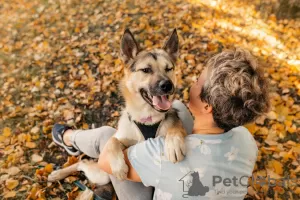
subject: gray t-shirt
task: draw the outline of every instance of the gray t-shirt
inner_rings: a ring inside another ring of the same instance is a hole
[[[158,200],[205,199],[226,199],[230,200],[239,199],[243,199],[247,191],[247,187],[248,177],[251,176],[257,156],[258,149],[253,137],[247,129],[241,126],[233,129],[223,134],[214,135],[208,134],[192,134],[187,136],[185,140],[187,148],[187,154],[184,160],[178,163],[174,164],[168,161],[164,155],[164,137],[159,137],[145,141],[133,146],[128,149],[128,157],[133,167],[140,177],[145,186],[151,186],[155,187],[155,191],[153,199]]]

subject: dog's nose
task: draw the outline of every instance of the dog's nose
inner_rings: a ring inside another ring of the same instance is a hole
[[[159,87],[162,91],[168,93],[166,92],[170,92],[173,88],[173,85],[171,81],[169,80],[162,80],[161,82],[160,80]]]

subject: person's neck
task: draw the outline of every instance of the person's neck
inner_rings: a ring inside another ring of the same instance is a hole
[[[213,120],[208,117],[195,117],[193,130],[193,134],[220,134],[224,133],[224,130],[218,127],[217,126],[213,121]]]

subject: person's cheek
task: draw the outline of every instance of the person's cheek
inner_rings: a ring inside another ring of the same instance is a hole
[[[192,108],[195,103],[195,85],[194,85],[190,88],[189,97],[189,107]]]

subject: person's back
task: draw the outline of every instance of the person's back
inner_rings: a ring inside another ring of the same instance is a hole
[[[251,174],[256,160],[257,147],[252,136],[246,128],[240,126],[222,134],[213,135],[209,134],[191,134],[186,137],[187,154],[185,159],[179,163],[173,164],[166,159],[164,153],[164,137],[159,137],[137,145],[130,149],[130,155],[133,155],[130,160],[133,167],[138,168],[143,167],[138,163],[149,163],[149,160],[153,160],[153,170],[147,165],[148,173],[139,174],[141,179],[145,185],[154,186],[155,190],[154,199],[164,200],[171,199],[182,199],[186,198],[191,199],[243,199],[247,191],[248,178]],[[143,149],[152,149],[152,151],[143,152]],[[139,162],[135,162],[137,158]]]

